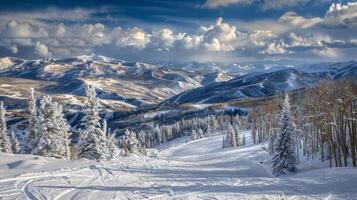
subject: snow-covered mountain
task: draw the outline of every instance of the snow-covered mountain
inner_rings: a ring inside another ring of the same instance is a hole
[[[326,78],[335,79],[357,75],[357,62],[353,61],[338,63],[324,63],[312,65],[303,65],[299,66],[267,64],[238,64],[200,63],[196,62],[151,64],[138,62],[130,62],[94,55],[80,56],[62,59],[50,59],[26,60],[18,58],[8,57],[0,58],[0,99],[9,103],[15,107],[24,103],[24,99],[30,87],[34,87],[38,93],[52,94],[54,97],[70,104],[74,107],[82,105],[84,97],[84,85],[90,83],[95,85],[102,104],[114,109],[128,109],[161,103],[210,103],[254,97],[268,96],[280,91],[300,88],[316,84],[322,79]]]
[[[248,98],[252,98],[270,96],[278,92],[298,89],[314,85],[325,79],[338,79],[346,77],[357,77],[357,62],[351,61],[350,62],[314,65],[307,67],[306,66],[264,73],[252,73],[238,77],[228,81],[219,83],[213,83],[203,87],[193,89],[174,96],[164,102],[164,104],[179,103],[217,103]]]
[[[210,71],[209,73],[195,72],[191,72],[176,68],[171,68],[144,63],[136,62],[128,62],[95,55],[81,56],[62,59],[50,59],[26,60],[17,58],[7,57],[0,59],[0,74],[1,88],[0,95],[4,98],[8,98],[17,99],[24,96],[29,87],[33,87],[37,88],[39,92],[56,95],[60,98],[71,99],[72,103],[79,102],[81,97],[84,96],[84,85],[90,83],[96,85],[98,96],[104,101],[114,101],[125,107],[139,107],[145,105],[158,103],[167,98],[187,90],[199,87],[214,82],[230,80],[230,76],[218,71]],[[11,85],[5,84],[11,80]],[[25,82],[29,84],[21,84]]]

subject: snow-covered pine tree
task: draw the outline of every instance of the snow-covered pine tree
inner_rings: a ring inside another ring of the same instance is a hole
[[[156,139],[157,144],[161,144],[161,131],[158,125],[157,124],[154,128],[154,131]]]
[[[230,124],[229,127],[231,141],[230,144],[231,142],[231,147],[237,148],[235,147],[239,146],[237,145],[236,132]]]
[[[194,128],[191,133],[191,140],[196,140],[198,137],[197,138],[197,134]]]
[[[30,89],[30,93],[28,96],[27,101],[27,105],[28,123],[28,128],[29,132],[27,138],[27,144],[25,150],[25,152],[30,153],[34,146],[36,135],[35,136],[36,132],[35,127],[37,115],[37,104],[36,106],[37,99],[35,95],[34,88],[32,88]]]
[[[275,128],[274,128],[272,129],[271,129],[268,141],[268,151],[269,155],[273,156],[274,154],[274,150],[278,132],[279,130]]]
[[[13,153],[19,153],[20,149],[19,147],[19,143],[16,135],[14,132],[15,131],[12,131],[11,138],[11,148]]]
[[[32,153],[33,154],[49,157],[53,157],[63,159],[68,159],[69,157],[68,136],[69,138],[69,127],[64,116],[62,106],[57,103],[52,101],[52,99],[48,94],[42,98],[40,102],[39,115],[39,119],[36,120],[36,136]]]
[[[107,124],[107,120],[105,119],[103,119],[102,130],[104,135],[107,135],[108,134],[108,130],[106,129],[108,129]]]
[[[136,133],[127,129],[125,132],[124,146],[127,156],[130,153],[138,153],[138,148],[139,142],[137,138]]]
[[[239,128],[238,124],[235,124],[234,129],[235,133],[235,137],[237,146],[240,146],[241,144],[239,133]]]
[[[227,148],[232,147],[233,144],[232,141],[233,138],[232,137],[234,134],[234,132],[232,127],[229,123],[228,128],[226,132],[223,136],[223,142],[222,146],[223,148]]]
[[[197,132],[197,134],[199,138],[203,138],[204,136],[204,135],[203,131],[200,127]]]
[[[107,151],[107,159],[110,160],[115,159],[119,153],[118,154],[117,141],[115,137],[115,134],[111,133],[108,130],[107,132],[107,142],[106,140],[107,144],[106,143]]]
[[[80,132],[79,139],[77,146],[77,158],[84,158],[92,160],[96,160],[105,159],[107,150],[106,149],[106,136],[101,128],[99,120],[100,120],[98,108],[99,104],[96,94],[95,87],[91,85],[87,85],[86,92],[88,100],[87,105],[85,111],[84,110],[85,115],[82,119],[82,124],[83,128]]]
[[[0,105],[0,150],[1,152],[10,153],[12,152],[11,145],[11,143],[9,137],[7,133],[6,119],[5,114],[6,114],[6,110],[5,110],[3,102],[1,100]]]
[[[274,149],[274,155],[272,160],[273,162],[273,174],[277,176],[282,175],[280,174],[285,174],[285,170],[292,172],[296,171],[296,158],[294,142],[294,124],[292,120],[291,112],[290,108],[289,97],[286,93],[282,108],[280,120],[280,129],[277,142]]]

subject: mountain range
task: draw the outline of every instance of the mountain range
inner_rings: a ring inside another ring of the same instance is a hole
[[[36,92],[40,95],[45,94],[53,95],[55,99],[59,99],[67,104],[68,109],[77,109],[81,107],[85,98],[85,84],[94,84],[103,107],[113,110],[117,110],[139,108],[151,105],[164,104],[199,103],[218,103],[233,100],[269,96],[281,91],[297,89],[317,84],[323,79],[338,79],[357,75],[357,62],[353,61],[334,63],[324,63],[312,65],[293,66],[267,65],[259,64],[249,65],[189,62],[191,63],[175,63],[153,64],[118,60],[96,55],[85,55],[61,59],[46,59],[28,60],[10,57],[0,58],[0,99],[7,102],[10,107],[17,108],[22,106],[30,87],[36,88]]]

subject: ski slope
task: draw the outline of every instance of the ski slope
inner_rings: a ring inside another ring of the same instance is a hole
[[[252,145],[250,138],[247,138],[248,145],[235,149],[222,149],[222,135],[186,142],[183,138],[160,147],[156,157],[143,157],[139,156],[123,157],[116,161],[110,162],[95,162],[82,160],[72,161],[63,161],[26,155],[12,156],[0,153],[0,199],[143,199],[259,199],[356,199],[357,190],[356,186],[357,178],[357,170],[352,168],[329,169],[329,168],[301,171],[295,175],[289,175],[277,178],[271,175],[270,168],[270,160],[266,152],[262,150],[261,145]],[[249,131],[245,131],[246,137],[250,136]]]

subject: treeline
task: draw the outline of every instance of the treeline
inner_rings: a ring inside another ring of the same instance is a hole
[[[217,134],[227,134],[229,135],[238,131],[238,127],[242,127],[240,128],[243,129],[247,128],[248,120],[246,116],[240,116],[237,111],[236,115],[227,114],[225,115],[210,115],[202,117],[196,117],[189,119],[181,119],[173,123],[169,124],[152,124],[151,126],[147,126],[145,129],[139,130],[135,128],[134,129],[126,130],[124,135],[119,138],[120,147],[125,149],[125,154],[129,153],[138,152],[145,152],[144,148],[149,148],[155,146],[173,139],[185,136],[190,136],[193,140]],[[233,131],[233,127],[235,128]]]
[[[357,82],[354,78],[348,80],[330,81],[326,80],[321,82],[318,86],[309,88],[290,94],[292,98],[291,106],[292,112],[292,119],[294,123],[294,142],[296,155],[298,161],[300,156],[299,152],[308,159],[319,159],[323,162],[328,160],[331,166],[339,167],[352,165],[356,168],[357,134]],[[279,113],[281,109],[282,102],[281,98],[277,98],[262,105],[256,107],[249,113],[252,121],[252,134],[254,142],[257,143],[268,141],[268,149],[270,154],[273,155],[279,129]]]

